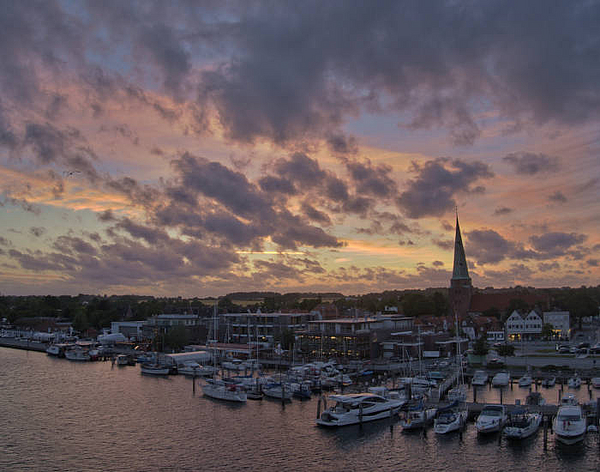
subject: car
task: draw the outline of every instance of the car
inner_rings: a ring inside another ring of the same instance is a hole
[[[579,343],[577,346],[578,349],[587,348],[591,347],[589,342],[581,342],[583,343]]]
[[[501,367],[505,365],[505,362],[498,358],[492,358],[487,361],[487,366],[490,367]]]
[[[558,350],[559,353],[564,354],[568,354],[570,352],[570,348],[567,346],[561,346]]]
[[[577,352],[577,347],[575,346],[571,346],[569,350],[570,353],[574,353],[573,354]]]

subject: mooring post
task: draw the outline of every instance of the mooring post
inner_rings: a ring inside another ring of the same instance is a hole
[[[473,402],[476,403],[477,403],[477,386],[473,385]]]
[[[362,427],[363,421],[363,404],[361,403],[359,407],[359,422]]]
[[[501,386],[500,391],[500,403],[502,406],[503,402],[503,389]]]
[[[318,419],[320,418],[321,410],[321,403],[323,398],[322,394],[319,398],[317,405],[317,413],[316,418]]]
[[[544,434],[543,445],[545,451],[547,449],[548,429],[548,418],[545,414],[543,418],[544,428]]]
[[[193,387],[193,394],[195,397],[196,381],[196,371],[194,368],[193,381],[192,383]]]

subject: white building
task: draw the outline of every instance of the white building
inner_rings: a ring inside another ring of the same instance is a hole
[[[570,328],[570,311],[551,311],[549,312],[544,312],[543,314],[544,324],[551,324],[553,327],[553,334],[561,338],[566,338],[569,336]]]
[[[111,327],[110,334],[122,334],[128,338],[134,338],[138,340],[142,338],[142,328],[146,322],[144,321],[121,321],[117,322],[111,322]]]
[[[531,339],[540,336],[542,331],[543,323],[542,319],[535,310],[533,310],[525,316],[521,315],[516,309],[508,318],[505,323],[505,329],[508,340],[515,340],[524,338],[527,339]]]

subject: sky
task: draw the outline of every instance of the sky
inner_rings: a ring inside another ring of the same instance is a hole
[[[358,294],[385,290],[450,286],[455,220],[458,212],[470,273],[475,287],[551,287],[597,285],[600,275],[600,7],[599,1],[278,1],[0,1],[0,293],[16,295],[136,294],[162,296],[217,296],[236,291],[310,291]]]

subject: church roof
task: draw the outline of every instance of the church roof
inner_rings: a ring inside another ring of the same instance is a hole
[[[454,264],[453,269],[452,280],[470,280],[464,247],[462,241],[458,218],[457,214],[456,223],[456,234],[455,238],[454,259]]]

